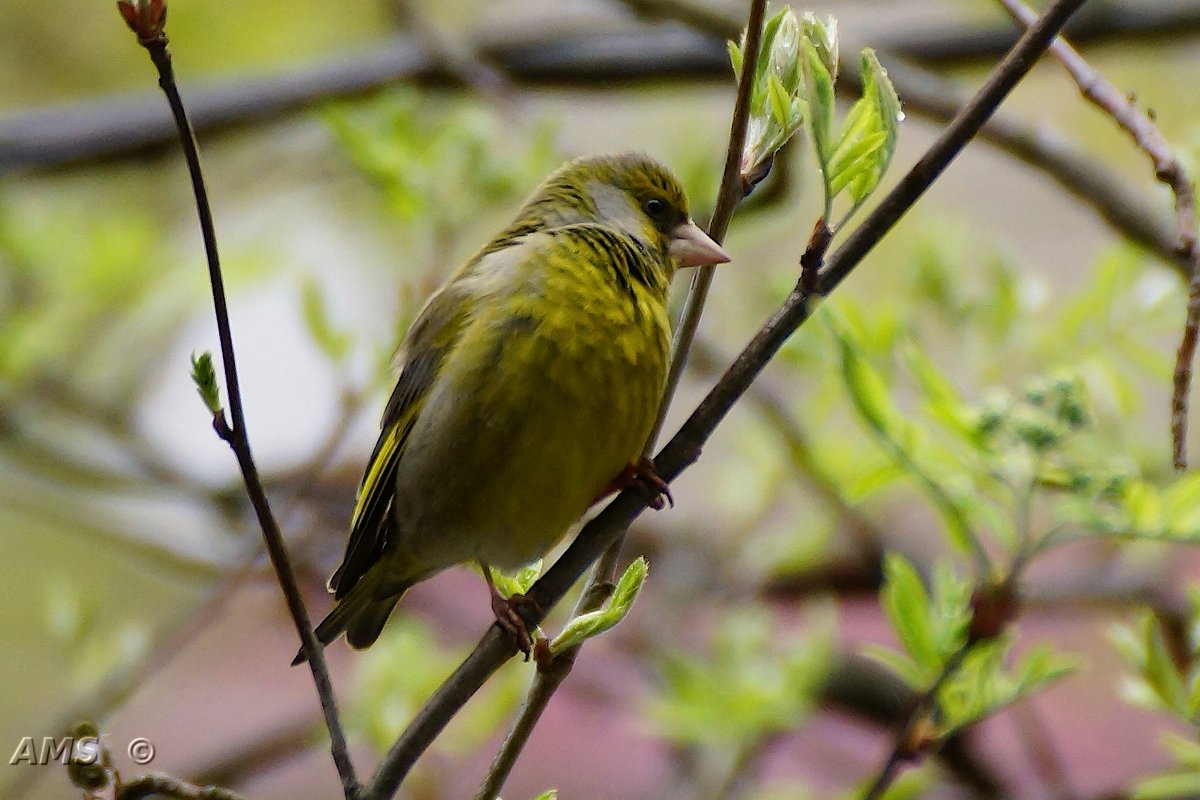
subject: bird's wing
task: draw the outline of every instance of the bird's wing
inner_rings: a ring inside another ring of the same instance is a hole
[[[461,283],[452,282],[430,299],[408,334],[398,356],[401,371],[382,418],[381,432],[359,489],[351,524],[351,532],[343,562],[329,579],[328,586],[338,600],[343,598],[382,554],[391,526],[395,476],[405,441],[423,405],[430,387],[468,319],[470,304]]]

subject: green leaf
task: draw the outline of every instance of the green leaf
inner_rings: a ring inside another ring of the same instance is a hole
[[[776,124],[781,128],[788,125],[791,114],[791,101],[786,91],[777,76],[769,75],[767,83],[767,95],[772,117]]]
[[[1050,684],[1079,669],[1076,660],[1042,647],[1032,648],[1011,671],[1004,668],[1012,647],[1012,636],[1003,637],[973,645],[957,672],[947,680],[938,696],[939,704],[947,734],[955,732],[1042,690]]]
[[[663,734],[678,742],[714,744],[725,747],[758,741],[764,734],[794,729],[811,710],[815,690],[827,679],[831,633],[827,627],[818,631],[808,630],[801,636],[784,629],[772,615],[760,608],[734,609],[711,633],[711,642],[704,651],[667,654],[661,665],[661,688],[649,706],[649,716]]]
[[[970,602],[972,587],[969,581],[958,576],[948,563],[939,563],[934,566],[932,577],[932,594],[930,624],[936,649],[942,662],[966,644],[968,631],[972,616]]]
[[[511,573],[489,567],[493,583],[499,593],[505,597],[526,593],[540,575],[544,561],[540,559]]]
[[[552,789],[544,792],[536,796],[531,800],[557,800],[558,796],[557,790]]]
[[[809,114],[809,123],[815,149],[823,173],[828,174],[829,159],[832,154],[832,124],[834,109],[834,85],[832,76],[822,60],[816,46],[808,37],[801,40],[801,62],[805,83]]]
[[[962,439],[973,444],[975,440],[975,415],[946,375],[925,352],[909,341],[902,347],[902,354],[909,370],[916,379],[925,401],[926,410]]]
[[[1132,481],[1127,485],[1123,498],[1125,511],[1129,519],[1131,528],[1143,535],[1152,534],[1156,535],[1164,529],[1161,498],[1158,489],[1147,481]]]
[[[1045,646],[1039,646],[1028,650],[1015,670],[1017,678],[1017,699],[1032,694],[1047,685],[1078,671],[1080,665],[1076,660],[1058,653]]]
[[[827,308],[824,318],[838,342],[841,358],[843,379],[856,409],[887,451],[910,476],[917,480],[941,515],[946,527],[946,534],[952,543],[964,551],[978,550],[964,503],[939,476],[943,471],[937,461],[923,456],[923,430],[910,422],[895,408],[887,384],[862,355],[859,339],[851,337],[847,330],[848,320],[837,318],[833,310]]]
[[[648,565],[644,558],[638,557],[627,568],[619,580],[611,597],[601,609],[582,614],[570,620],[561,632],[550,644],[551,653],[555,655],[581,644],[588,639],[605,632],[621,622],[628,614],[648,574]]]
[[[835,196],[848,186],[861,179],[866,175],[873,179],[878,177],[875,172],[877,165],[877,153],[886,140],[886,134],[880,130],[866,134],[843,150],[839,150],[834,161],[829,165],[829,175],[830,193]]]
[[[727,42],[727,46],[732,67],[736,79],[740,80],[744,58],[742,48],[736,43],[731,40]]]
[[[860,652],[865,656],[879,663],[893,672],[902,680],[911,687],[919,691],[927,688],[930,680],[929,670],[924,669],[911,658],[905,654],[884,646],[872,643],[865,643],[860,648]]]
[[[884,583],[881,593],[881,604],[885,614],[907,652],[918,666],[926,670],[926,681],[931,680],[940,669],[942,660],[934,643],[933,633],[929,624],[930,608],[928,595],[917,572],[903,557],[896,553],[887,553],[883,563]]]
[[[336,330],[329,317],[324,295],[319,284],[310,276],[305,276],[301,289],[303,317],[308,333],[328,358],[336,362],[342,361],[350,349],[351,337],[346,332]]]
[[[887,170],[894,152],[899,123],[903,118],[898,98],[886,73],[872,50],[868,48],[861,52],[863,92],[844,122],[842,132],[829,159],[829,176],[827,180],[832,194],[836,194],[848,187],[854,204],[847,214],[846,219],[870,196]]]
[[[802,37],[810,43],[829,76],[832,82],[836,82],[839,69],[839,61],[837,29],[837,21],[831,14],[822,22],[813,12],[806,12],[801,16],[800,23]]]
[[[1143,678],[1154,690],[1166,708],[1186,716],[1189,705],[1188,696],[1181,677],[1169,650],[1160,624],[1148,614],[1143,621],[1143,643],[1145,660],[1142,671]]]
[[[891,437],[894,427],[894,412],[890,402],[888,386],[881,376],[873,369],[861,355],[855,342],[847,336],[839,335],[843,377],[857,408],[865,421],[877,432]]]
[[[791,8],[786,6],[765,22],[761,36],[759,56],[754,68],[749,107],[747,134],[740,165],[742,177],[760,181],[766,174],[764,167],[769,164],[777,151],[793,136],[803,123],[806,106],[802,76],[799,24]],[[739,76],[744,69],[746,32],[742,33],[740,45],[729,44],[731,63]]]
[[[1195,768],[1200,768],[1200,743],[1193,737],[1188,737],[1169,731],[1162,736],[1162,745],[1180,765]]]
[[[1162,493],[1161,510],[1165,526],[1168,530],[1189,536],[1193,535],[1200,530],[1200,473],[1193,472],[1181,477],[1166,487]]]
[[[1181,798],[1200,796],[1200,771],[1193,771],[1184,773],[1158,776],[1144,780],[1137,784],[1132,794],[1132,800],[1177,800]]]
[[[191,376],[198,393],[209,412],[215,416],[222,411],[219,388],[212,357],[210,351],[204,351],[198,356],[193,353],[191,357],[191,363],[192,367]]]

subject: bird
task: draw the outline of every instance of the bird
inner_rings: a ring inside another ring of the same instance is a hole
[[[615,491],[639,483],[660,501],[667,488],[643,454],[666,385],[671,335],[667,306],[669,284],[676,269],[729,262],[731,257],[691,219],[684,190],[668,168],[645,154],[628,152],[576,158],[552,172],[524,203],[514,221],[467,260],[427,302],[408,331],[397,354],[398,378],[382,416],[380,434],[357,492],[344,559],[327,583],[335,606],[314,631],[322,647],[344,634],[351,647],[364,649],[376,641],[398,601],[409,587],[453,565],[475,563],[482,568],[498,623],[528,656],[530,639],[516,607],[525,597],[501,598],[487,568],[514,570],[546,554],[594,502]],[[292,665],[306,660],[302,648]]]

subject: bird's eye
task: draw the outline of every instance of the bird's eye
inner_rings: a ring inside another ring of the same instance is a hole
[[[649,216],[656,219],[662,217],[666,211],[666,205],[663,200],[656,198],[650,198],[644,202],[644,210]]]

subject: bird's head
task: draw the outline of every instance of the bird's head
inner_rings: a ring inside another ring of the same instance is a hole
[[[692,221],[683,189],[667,168],[650,157],[635,152],[579,158],[567,163],[546,180],[526,205],[518,224],[529,225],[531,229],[548,228],[577,223],[595,222],[619,228],[655,251],[669,254],[674,267],[691,267],[730,262],[728,254]]]

